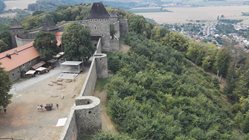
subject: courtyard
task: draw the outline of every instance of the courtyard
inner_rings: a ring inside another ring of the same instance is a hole
[[[75,80],[61,80],[63,81],[57,79],[61,72],[59,68],[52,70],[49,73],[42,75],[26,80],[21,81],[13,85],[10,93],[13,94],[12,102],[7,109],[7,113],[0,112],[0,138],[11,138],[23,140],[50,140],[59,139],[61,133],[64,127],[56,127],[57,121],[61,118],[66,118],[68,115],[74,103],[74,98],[78,96],[80,92],[88,71],[88,69],[85,69],[84,72],[77,76]],[[37,111],[37,105],[42,105],[49,104],[53,104],[53,111]],[[56,104],[58,104],[60,108],[56,109]]]

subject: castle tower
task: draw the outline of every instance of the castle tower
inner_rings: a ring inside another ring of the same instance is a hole
[[[81,96],[77,98],[76,99],[75,104],[76,104],[75,108],[76,122],[78,129],[78,136],[81,137],[92,135],[100,131],[102,127],[100,107],[100,99],[96,97],[92,96]]]
[[[107,11],[103,4],[104,3],[99,2],[97,3],[93,3],[92,8],[91,8],[89,17],[85,20],[81,21],[81,23],[89,28],[91,33],[91,36],[100,37],[102,38],[102,50],[105,52],[109,52],[118,51],[119,49],[120,44],[119,43],[120,31],[120,27],[118,17],[117,15],[110,15]],[[111,38],[111,26],[114,26],[115,32],[115,39]]]
[[[23,34],[24,32],[24,30],[20,23],[15,19],[14,19],[11,24],[9,29],[10,29],[11,36],[12,42],[12,46],[13,48],[18,46],[17,45],[17,44],[15,36],[19,34]]]
[[[94,54],[94,55],[96,62],[96,67],[97,77],[100,78],[107,78],[108,76],[108,67],[107,56],[106,54],[96,53],[98,54]]]

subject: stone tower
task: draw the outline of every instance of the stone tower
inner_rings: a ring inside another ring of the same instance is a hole
[[[96,54],[94,54],[95,59],[96,63],[96,67],[97,77],[101,79],[102,78],[107,78],[108,76],[108,67],[107,56],[106,54],[98,53]]]
[[[97,3],[93,3],[92,7],[90,11],[90,14],[86,20],[80,21],[80,23],[86,26],[90,29],[91,35],[91,36],[100,37],[102,38],[102,50],[105,52],[109,52],[118,51],[120,46],[119,42],[120,34],[120,23],[117,15],[110,15],[107,11],[103,4],[104,3],[99,2]],[[111,26],[114,26],[115,32],[114,38],[111,38],[111,36],[110,32]]]
[[[92,135],[100,131],[102,127],[100,107],[100,99],[96,97],[92,96],[81,96],[77,98],[76,99],[75,104],[76,104],[75,108],[76,122],[78,130],[78,136],[81,137]]]
[[[13,48],[18,46],[17,45],[17,44],[15,36],[19,34],[23,34],[24,32],[24,30],[20,23],[15,19],[14,19],[11,24],[9,29],[10,29],[11,36],[12,42],[12,46]]]

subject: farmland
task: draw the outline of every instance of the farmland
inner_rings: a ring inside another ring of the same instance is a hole
[[[249,12],[249,6],[211,6],[207,7],[180,7],[168,8],[166,9],[173,12],[165,12],[145,13],[139,13],[139,15],[143,15],[144,17],[152,19],[161,24],[166,23],[172,24],[175,23],[187,23],[193,21],[199,20],[204,21],[211,22],[216,20],[218,16],[223,15],[227,18],[234,19],[244,19],[243,23],[249,25],[249,17],[243,16],[242,16],[241,12]]]

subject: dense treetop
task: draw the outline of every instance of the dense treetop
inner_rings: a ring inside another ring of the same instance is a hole
[[[11,101],[10,100],[12,96],[13,95],[8,94],[11,87],[11,83],[7,73],[2,69],[4,68],[1,68],[1,63],[0,66],[0,80],[1,78],[0,83],[0,107],[4,107],[4,108],[8,106],[8,105]]]
[[[65,58],[68,60],[74,60],[78,61],[83,60],[86,62],[92,56],[94,52],[94,48],[91,42],[90,30],[84,26],[77,23],[73,23],[68,25],[65,27],[65,30],[62,37],[62,43],[64,50],[65,54]]]
[[[41,32],[37,34],[35,39],[34,44],[35,48],[37,48],[37,50],[38,50],[40,54],[40,58],[44,60],[48,60],[52,59],[54,55],[56,55],[59,51],[59,47],[57,47],[57,41],[55,35],[53,33]]]
[[[109,112],[113,120],[117,125],[119,132],[128,133],[132,138],[144,140],[151,139],[155,140],[174,139],[178,140],[187,139],[235,139],[247,139],[249,130],[249,113],[248,115],[249,104],[248,100],[249,88],[248,68],[249,64],[246,55],[242,53],[234,54],[230,47],[219,48],[213,45],[200,42],[196,42],[178,33],[170,32],[160,27],[147,22],[143,17],[127,14],[129,22],[129,28],[131,32],[124,41],[132,47],[128,54],[118,53],[109,54],[109,68],[114,74],[107,86],[108,94],[108,104]],[[221,77],[226,83],[222,82]]]

